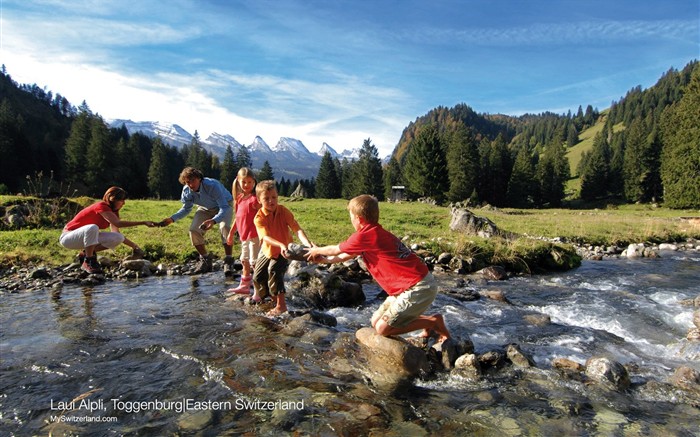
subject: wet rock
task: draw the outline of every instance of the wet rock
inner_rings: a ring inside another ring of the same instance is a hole
[[[434,345],[431,348],[438,352],[443,369],[448,370],[452,369],[457,358],[465,353],[459,343],[453,339],[450,338],[442,342]]]
[[[483,370],[492,369],[496,369],[502,367],[505,363],[505,354],[501,351],[489,351],[478,356],[478,359],[481,365]]]
[[[177,423],[180,430],[187,432],[193,432],[202,430],[213,422],[213,412],[210,410],[201,410],[199,411],[183,413]]]
[[[549,315],[543,314],[528,314],[523,316],[523,319],[528,323],[535,326],[541,327],[546,326],[551,324],[551,319]]]
[[[145,259],[138,259],[134,260],[126,260],[121,262],[120,267],[122,270],[131,271],[137,272],[143,276],[150,276],[156,269],[150,261]]]
[[[503,267],[499,266],[490,266],[482,269],[478,272],[484,276],[484,278],[492,280],[504,280],[508,279],[508,275],[506,271]]]
[[[506,348],[506,356],[515,366],[520,367],[535,367],[535,363],[531,356],[523,352],[517,344],[509,344]]]
[[[585,366],[572,360],[566,358],[558,357],[553,360],[552,365],[554,368],[565,371],[576,372],[585,372]]]
[[[700,310],[695,310],[693,316],[693,321],[694,325],[698,328],[700,328]]]
[[[29,276],[32,279],[47,279],[51,278],[51,273],[45,268],[43,266],[32,271]]]
[[[442,252],[438,257],[436,261],[438,264],[447,265],[448,265],[451,260],[452,260],[453,256],[452,254],[446,252]]]
[[[692,368],[685,366],[681,366],[675,370],[674,374],[671,376],[670,381],[674,386],[689,390],[697,391],[700,392],[700,372]]]
[[[452,373],[460,376],[467,379],[479,379],[482,374],[481,365],[476,355],[474,354],[466,354],[457,358],[454,365],[454,370],[453,368]]]
[[[585,367],[585,373],[588,378],[592,380],[600,383],[619,391],[626,390],[630,385],[630,380],[628,372],[622,364],[604,357],[592,357],[587,360]]]
[[[497,301],[509,304],[511,304],[512,303],[508,300],[503,292],[499,290],[484,290],[480,292],[481,296]]]
[[[479,293],[476,289],[468,288],[463,289],[443,289],[439,291],[446,295],[454,298],[461,301],[473,301],[477,300],[481,297]]]
[[[643,257],[644,245],[643,243],[638,243],[636,244],[630,244],[627,249],[623,251],[622,256],[626,256],[628,258],[634,258]]]
[[[461,274],[465,274],[470,273],[476,271],[485,266],[483,262],[477,259],[473,258],[464,258],[460,256],[454,256],[450,261],[448,265],[451,270],[456,273]]]
[[[677,245],[676,244],[668,243],[662,243],[658,245],[659,250],[661,250],[678,251],[679,249]]]
[[[425,373],[429,370],[429,364],[425,353],[419,348],[410,344],[400,337],[385,337],[376,333],[373,328],[366,327],[356,331],[356,339],[362,345],[362,349],[368,361],[370,371],[367,376],[379,387],[392,388],[403,385],[415,377]]]
[[[297,311],[289,311],[290,315],[296,318],[303,320],[311,321],[323,325],[333,327],[337,326],[337,319],[333,316],[327,313],[315,310],[299,310]]]
[[[325,271],[319,271],[311,278],[307,282],[295,287],[291,293],[294,297],[298,297],[304,299],[312,306],[318,308],[355,307],[360,305],[365,302],[366,298],[362,288],[361,284],[346,281],[336,274]]]
[[[689,330],[687,335],[686,337],[688,341],[696,342],[700,341],[700,328],[694,328]]]

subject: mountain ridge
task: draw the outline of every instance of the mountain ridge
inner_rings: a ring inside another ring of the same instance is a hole
[[[226,150],[230,146],[235,156],[242,147],[246,147],[250,155],[254,169],[260,169],[265,161],[269,163],[276,177],[284,177],[288,179],[310,179],[316,177],[320,166],[321,159],[326,152],[330,153],[332,158],[354,160],[359,157],[359,149],[344,150],[341,154],[324,142],[318,152],[312,152],[305,146],[301,140],[289,137],[281,137],[274,146],[270,146],[261,136],[256,136],[251,143],[246,145],[240,142],[233,135],[214,132],[205,139],[200,139],[201,146],[210,153],[222,159]],[[164,142],[172,147],[180,148],[191,143],[194,136],[176,123],[153,121],[134,121],[126,119],[117,119],[108,121],[109,126],[113,128],[119,128],[123,125],[130,134],[139,133],[151,138],[160,137]]]

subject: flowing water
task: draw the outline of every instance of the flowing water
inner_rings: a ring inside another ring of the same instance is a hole
[[[91,289],[65,285],[63,290],[0,294],[0,435],[236,435],[249,432],[253,435],[661,435],[673,436],[700,435],[700,397],[669,386],[668,378],[682,365],[700,371],[700,345],[684,339],[693,322],[693,307],[679,304],[700,294],[700,255],[696,252],[663,252],[661,259],[585,261],[580,268],[561,274],[516,278],[501,282],[474,281],[468,285],[479,290],[503,290],[512,305],[485,299],[465,303],[441,294],[436,300],[454,337],[471,337],[478,354],[514,343],[533,357],[537,368],[499,371],[474,382],[445,372],[401,392],[387,393],[373,387],[360,368],[353,332],[366,324],[378,303],[376,286],[364,285],[368,303],[360,309],[339,308],[328,311],[338,319],[338,326],[299,330],[259,315],[260,311],[225,301],[223,290],[230,286],[218,272],[198,277],[155,277],[133,282],[111,282]],[[552,359],[563,356],[583,364],[590,356],[605,356],[624,364],[630,372],[633,388],[620,393],[574,378],[565,378],[552,368]],[[549,314],[552,323],[541,328],[524,322],[524,315]],[[459,277],[440,276],[443,286],[452,286]]]

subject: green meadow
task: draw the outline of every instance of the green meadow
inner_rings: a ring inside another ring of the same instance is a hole
[[[470,256],[480,254],[494,262],[528,258],[528,253],[537,251],[549,244],[530,237],[562,238],[572,242],[600,245],[624,245],[635,242],[656,242],[679,241],[691,237],[700,239],[700,221],[687,218],[700,216],[696,210],[673,210],[645,205],[629,205],[599,209],[516,209],[476,208],[471,210],[475,215],[489,218],[501,229],[523,237],[508,241],[498,238],[487,240],[450,231],[451,212],[449,208],[414,202],[393,203],[381,202],[380,207],[380,223],[409,244],[416,243],[435,254],[443,251]],[[71,262],[77,253],[59,246],[58,240],[65,217],[63,221],[30,229],[0,231],[0,262],[6,265],[30,262],[56,266]],[[347,201],[342,199],[297,199],[282,198],[280,202],[291,210],[311,240],[318,245],[334,244],[343,240],[353,231],[346,208]],[[165,228],[131,227],[122,230],[125,235],[146,250],[148,258],[155,262],[183,262],[197,256],[188,238],[188,228],[192,219],[186,218]],[[148,220],[159,221],[178,210],[181,202],[168,200],[128,200],[120,215],[126,220]],[[211,231],[206,234],[208,247],[213,256],[223,257],[223,250],[217,233]],[[26,198],[0,195],[0,207]],[[123,245],[116,250],[115,257],[120,258],[129,254],[129,248]],[[79,198],[77,207],[89,204],[95,199]],[[47,223],[40,217],[30,217],[30,222]],[[237,244],[234,248],[234,255],[239,254]],[[57,202],[49,199],[38,202]]]

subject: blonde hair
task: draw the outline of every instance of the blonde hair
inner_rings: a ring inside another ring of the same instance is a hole
[[[252,178],[254,182],[254,189],[257,182],[255,175],[252,170],[246,167],[240,168],[234,181],[232,185],[232,192],[235,203],[238,203],[238,199],[241,194],[244,194],[243,189],[239,181],[244,179],[248,177]]]
[[[276,182],[273,180],[266,180],[258,183],[256,187],[256,197],[260,198],[261,195],[266,192],[274,190],[277,191]]]
[[[373,196],[364,194],[366,195],[361,195],[354,198],[349,201],[347,208],[351,213],[357,217],[363,218],[367,223],[374,224],[378,223],[379,219],[379,207],[377,198]]]
[[[127,196],[127,192],[120,187],[116,186],[111,186],[113,187],[108,188],[104,194],[102,200],[109,204],[110,208],[114,210],[114,206],[117,201],[125,200]]]

